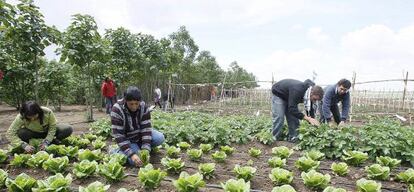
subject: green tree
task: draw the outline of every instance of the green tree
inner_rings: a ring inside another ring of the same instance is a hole
[[[243,68],[238,65],[236,61],[235,61],[230,64],[230,68],[227,72],[226,79],[226,88],[231,88],[229,87],[236,88],[251,88],[258,87],[258,85],[256,81],[256,77],[251,73],[248,72]]]

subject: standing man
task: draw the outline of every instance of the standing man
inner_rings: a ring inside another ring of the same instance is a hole
[[[342,126],[344,125],[346,120],[347,120],[350,106],[350,95],[349,90],[351,86],[351,82],[346,79],[342,79],[336,83],[338,84],[328,86],[325,90],[325,95],[322,102],[321,118],[322,122],[327,123],[331,126],[334,126],[334,122],[332,121],[332,117],[337,125]],[[342,104],[342,115],[339,111],[338,103],[341,102]]]
[[[278,140],[280,136],[284,122],[285,116],[287,120],[289,134],[288,141],[292,142],[296,142],[298,138],[297,137],[298,134],[297,129],[299,126],[299,120],[303,119],[307,121],[312,125],[319,126],[319,122],[314,118],[314,111],[312,107],[312,102],[318,101],[322,99],[324,94],[323,89],[319,86],[315,86],[315,83],[310,80],[309,79],[303,82],[297,80],[291,79],[285,79],[275,83],[272,87],[272,110],[273,128],[272,132],[274,139]],[[306,114],[301,113],[298,108],[298,103],[304,103],[305,107]]]
[[[109,115],[111,111],[113,105],[115,104],[116,100],[116,89],[115,85],[113,81],[110,77],[106,77],[102,84],[101,89],[102,94],[105,98],[106,113]]]
[[[111,113],[112,135],[119,148],[111,152],[114,153],[118,153],[126,155],[128,159],[128,163],[133,166],[141,167],[143,164],[142,160],[139,158],[138,153],[141,150],[146,150],[151,151],[151,148],[161,145],[164,141],[164,135],[160,132],[152,128],[150,111],[143,100],[141,95],[141,91],[136,87],[130,86],[125,93],[124,98],[116,103],[113,107]]]
[[[157,104],[160,108],[160,109],[162,108],[161,103],[161,91],[159,87],[157,85],[156,88],[154,90],[154,102],[157,107]]]

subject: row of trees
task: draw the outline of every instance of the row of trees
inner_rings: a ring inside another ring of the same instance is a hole
[[[65,31],[59,31],[53,26],[46,25],[42,14],[32,0],[22,0],[16,5],[9,4],[4,0],[0,0],[0,70],[4,76],[0,83],[0,100],[18,108],[25,100],[34,99],[40,102],[50,102],[56,106],[67,103],[87,104],[89,113],[88,120],[92,120],[92,106],[101,102],[99,90],[101,83],[105,76],[111,76],[117,83],[120,93],[129,85],[139,85],[149,99],[154,87],[158,83],[164,90],[168,82],[189,83],[222,82],[225,77],[228,82],[255,81],[255,76],[233,62],[227,71],[220,68],[214,56],[208,51],[200,51],[198,46],[183,25],[176,31],[164,38],[158,39],[151,35],[140,33],[133,33],[126,28],[107,29],[102,36],[98,31],[98,27],[92,15],[73,14],[72,21]],[[44,58],[45,54],[44,49],[53,43],[58,46],[56,53],[61,55],[59,61],[49,61]],[[256,83],[242,85],[248,88],[257,86]]]

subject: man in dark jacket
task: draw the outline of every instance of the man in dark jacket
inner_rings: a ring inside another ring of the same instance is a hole
[[[272,100],[273,128],[272,133],[275,139],[278,140],[284,123],[284,119],[286,115],[288,126],[289,136],[288,141],[295,142],[297,141],[297,129],[299,126],[299,120],[303,119],[314,125],[318,126],[319,122],[311,116],[315,115],[312,106],[313,102],[321,100],[323,97],[323,90],[320,86],[316,86],[311,80],[307,80],[304,82],[292,79],[285,79],[275,83],[272,87],[272,94],[273,92]],[[305,108],[306,114],[301,113],[298,108],[298,103],[305,103]]]
[[[321,119],[323,123],[328,123],[332,126],[334,125],[332,120],[332,116],[337,125],[342,126],[347,119],[349,111],[350,105],[350,95],[349,90],[351,86],[351,82],[346,79],[341,79],[337,84],[329,86],[325,89],[325,95],[322,102],[321,113]],[[339,111],[338,103],[341,102],[342,104],[342,115]]]

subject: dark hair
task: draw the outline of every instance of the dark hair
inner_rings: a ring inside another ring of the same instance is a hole
[[[109,81],[109,77],[105,77],[104,81],[107,82]]]
[[[25,119],[29,119],[26,117],[31,116],[38,115],[38,117],[41,125],[42,124],[43,124],[44,113],[41,107],[34,101],[26,101],[22,106],[20,110],[20,115]]]
[[[140,89],[136,88],[138,87],[133,86],[129,86],[124,94],[124,99],[127,101],[137,100],[138,101],[142,101],[142,97]]]
[[[316,95],[319,96],[320,99],[322,99],[324,94],[324,90],[319,86],[314,86],[313,88],[312,86],[311,93],[312,95]]]
[[[351,82],[349,80],[345,79],[342,79],[338,81],[337,85],[339,86],[343,85],[342,86],[348,89],[351,87]]]

